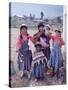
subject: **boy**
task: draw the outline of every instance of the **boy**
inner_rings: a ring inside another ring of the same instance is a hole
[[[42,47],[40,42],[36,42],[35,46],[36,50],[34,53],[33,57],[32,66],[32,71],[33,77],[37,80],[43,80],[44,79],[44,75],[46,71],[44,70],[46,70],[45,67],[46,65],[47,67],[46,61],[47,63],[47,59],[42,51]]]

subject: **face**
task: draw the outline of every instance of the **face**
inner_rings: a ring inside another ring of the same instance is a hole
[[[22,28],[21,31],[21,35],[26,34],[27,34],[27,29],[26,28]],[[23,37],[23,36],[22,35],[22,37]]]
[[[41,26],[38,28],[41,33],[44,33],[45,31],[43,26]]]
[[[56,32],[56,36],[59,37],[60,37],[60,36],[59,32]]]
[[[38,52],[41,51],[41,47],[40,46],[36,46],[36,49]]]

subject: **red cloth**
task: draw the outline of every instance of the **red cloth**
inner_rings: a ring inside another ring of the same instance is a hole
[[[52,43],[52,47],[54,45],[54,41],[58,38],[55,36],[51,36],[51,38],[53,42]],[[60,38],[60,49],[64,44],[63,38]]]
[[[19,49],[21,48],[21,43],[22,45],[21,40],[20,36],[19,36],[16,43],[16,48]],[[29,36],[29,40],[30,39],[33,44],[34,42],[34,38],[31,36]],[[23,35],[23,40],[26,41],[27,41],[28,37],[27,39],[27,35]]]
[[[16,48],[19,49],[21,48],[21,40],[20,36],[19,36],[16,43]]]
[[[29,37],[30,39],[33,44],[35,43],[34,37],[30,36]]]

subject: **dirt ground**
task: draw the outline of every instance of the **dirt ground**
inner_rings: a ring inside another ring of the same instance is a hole
[[[22,80],[19,76],[19,71],[17,67],[17,59],[16,46],[16,42],[19,35],[19,29],[16,29],[12,28],[11,31],[11,58],[12,64],[12,68],[11,72],[12,70],[11,83],[11,87],[22,87],[35,86],[40,86],[53,85],[59,85],[67,83],[66,82],[66,71],[65,66],[62,72],[60,73],[62,74],[60,78],[57,80],[58,79],[54,76],[52,79],[50,76],[46,75],[44,80],[42,81],[35,81],[33,78],[29,80],[28,81],[27,77],[23,77]],[[28,30],[29,34],[32,35],[38,31],[36,30],[32,29],[34,30]],[[33,52],[31,53],[33,53],[35,49],[32,43],[30,41],[29,44],[31,48],[30,48]],[[63,48],[63,52],[64,51],[63,54],[64,54],[65,51],[64,50]],[[66,61],[63,62],[65,63]],[[65,59],[65,57],[63,58]],[[65,65],[66,67],[66,64]]]

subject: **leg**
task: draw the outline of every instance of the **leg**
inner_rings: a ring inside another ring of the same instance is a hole
[[[56,74],[57,80],[59,77],[59,69],[57,69]]]
[[[29,80],[31,77],[29,70],[27,73],[28,77]]]
[[[52,71],[51,77],[53,77],[55,75],[55,71],[53,66]]]

